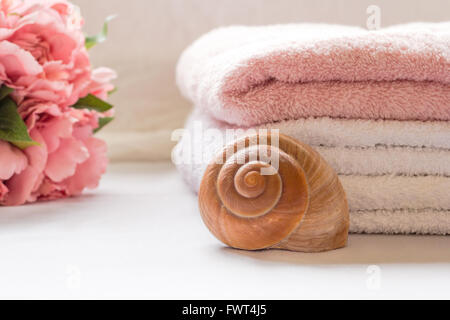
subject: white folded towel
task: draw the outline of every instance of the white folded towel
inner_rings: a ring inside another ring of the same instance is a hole
[[[338,173],[347,195],[351,213],[351,232],[384,233],[411,233],[450,234],[450,124],[446,122],[413,122],[357,120],[303,119],[274,123],[255,128],[277,129],[281,132],[311,145],[323,156]],[[183,176],[197,193],[207,165],[225,146],[237,137],[226,136],[227,129],[241,129],[240,134],[250,133],[246,128],[239,128],[225,124],[206,116],[199,111],[195,111],[186,124],[185,134],[173,152],[173,159]]]
[[[445,210],[423,209],[419,210],[415,209],[404,209],[400,210],[381,210],[359,211],[354,211],[350,213],[350,232],[355,233],[386,234],[422,234],[445,235],[450,234],[450,210]]]

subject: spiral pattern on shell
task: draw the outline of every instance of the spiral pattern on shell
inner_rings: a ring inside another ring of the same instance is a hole
[[[335,173],[321,157],[311,148],[293,139],[283,135],[269,133],[264,135],[247,136],[226,147],[220,155],[208,166],[199,191],[199,204],[203,220],[212,233],[220,240],[231,247],[249,250],[256,250],[268,248],[279,248],[300,251],[321,251],[345,245],[348,231],[348,207],[345,194]],[[325,231],[319,231],[314,226],[318,223]],[[329,241],[333,237],[338,240]]]
[[[299,224],[308,205],[308,186],[304,171],[295,159],[290,155],[276,147],[271,145],[272,137],[267,136],[263,145],[257,135],[238,141],[232,146],[225,150],[219,159],[226,160],[223,164],[212,164],[208,169],[209,183],[202,185],[200,192],[200,198],[210,198],[213,208],[205,208],[201,210],[205,221],[216,236],[221,240],[232,247],[252,250],[267,248],[275,245],[290,234]],[[274,167],[270,160],[277,159],[278,164]]]

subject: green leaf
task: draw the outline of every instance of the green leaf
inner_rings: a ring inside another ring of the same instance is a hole
[[[107,92],[108,96],[111,95],[112,95],[118,91],[118,87],[116,86],[115,85],[114,89],[111,90]]]
[[[100,112],[105,112],[113,108],[114,107],[110,104],[100,99],[94,95],[90,94],[83,98],[80,98],[77,103],[73,106],[73,108],[80,109],[85,109],[94,110]]]
[[[115,18],[116,18],[116,15],[111,15],[106,18],[102,29],[101,32],[96,35],[92,36],[87,36],[85,39],[85,46],[88,50],[97,44],[101,43],[105,41],[106,41],[108,33],[108,23]]]
[[[31,146],[39,145],[38,143],[32,140],[28,133],[26,125],[20,116],[17,110],[17,106],[11,98],[7,97],[0,101],[0,140],[8,141],[9,142],[21,149],[24,149]],[[3,86],[0,90],[3,95]]]
[[[15,90],[4,85],[0,88],[0,100],[2,100],[8,96],[8,95],[14,91]]]
[[[99,119],[99,127],[93,131],[95,132],[93,133],[97,133],[98,132],[104,127],[112,121],[115,119],[112,117],[104,117]]]

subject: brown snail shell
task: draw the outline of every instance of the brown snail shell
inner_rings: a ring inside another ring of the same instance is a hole
[[[294,139],[277,133],[277,143],[273,143],[274,136],[270,133],[248,136],[238,140],[226,148],[208,167],[203,178],[199,193],[199,202],[202,218],[209,229],[217,238],[230,247],[248,250],[256,250],[272,248],[306,252],[317,252],[331,250],[343,247],[347,244],[349,225],[349,211],[345,193],[336,173],[317,152],[310,147]],[[277,152],[279,161],[278,168],[273,168],[269,159],[273,152]],[[271,172],[271,175],[263,175],[261,169]]]

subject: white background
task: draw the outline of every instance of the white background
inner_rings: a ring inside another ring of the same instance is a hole
[[[351,235],[348,247],[332,252],[309,254],[279,251],[248,252],[226,248],[211,235],[203,224],[198,213],[197,200],[168,163],[154,164],[132,164],[113,164],[99,189],[80,198],[14,208],[2,208],[0,218],[0,298],[50,298],[221,299],[276,299],[355,298],[359,299],[404,298],[450,298],[450,237],[391,236],[377,235]]]

